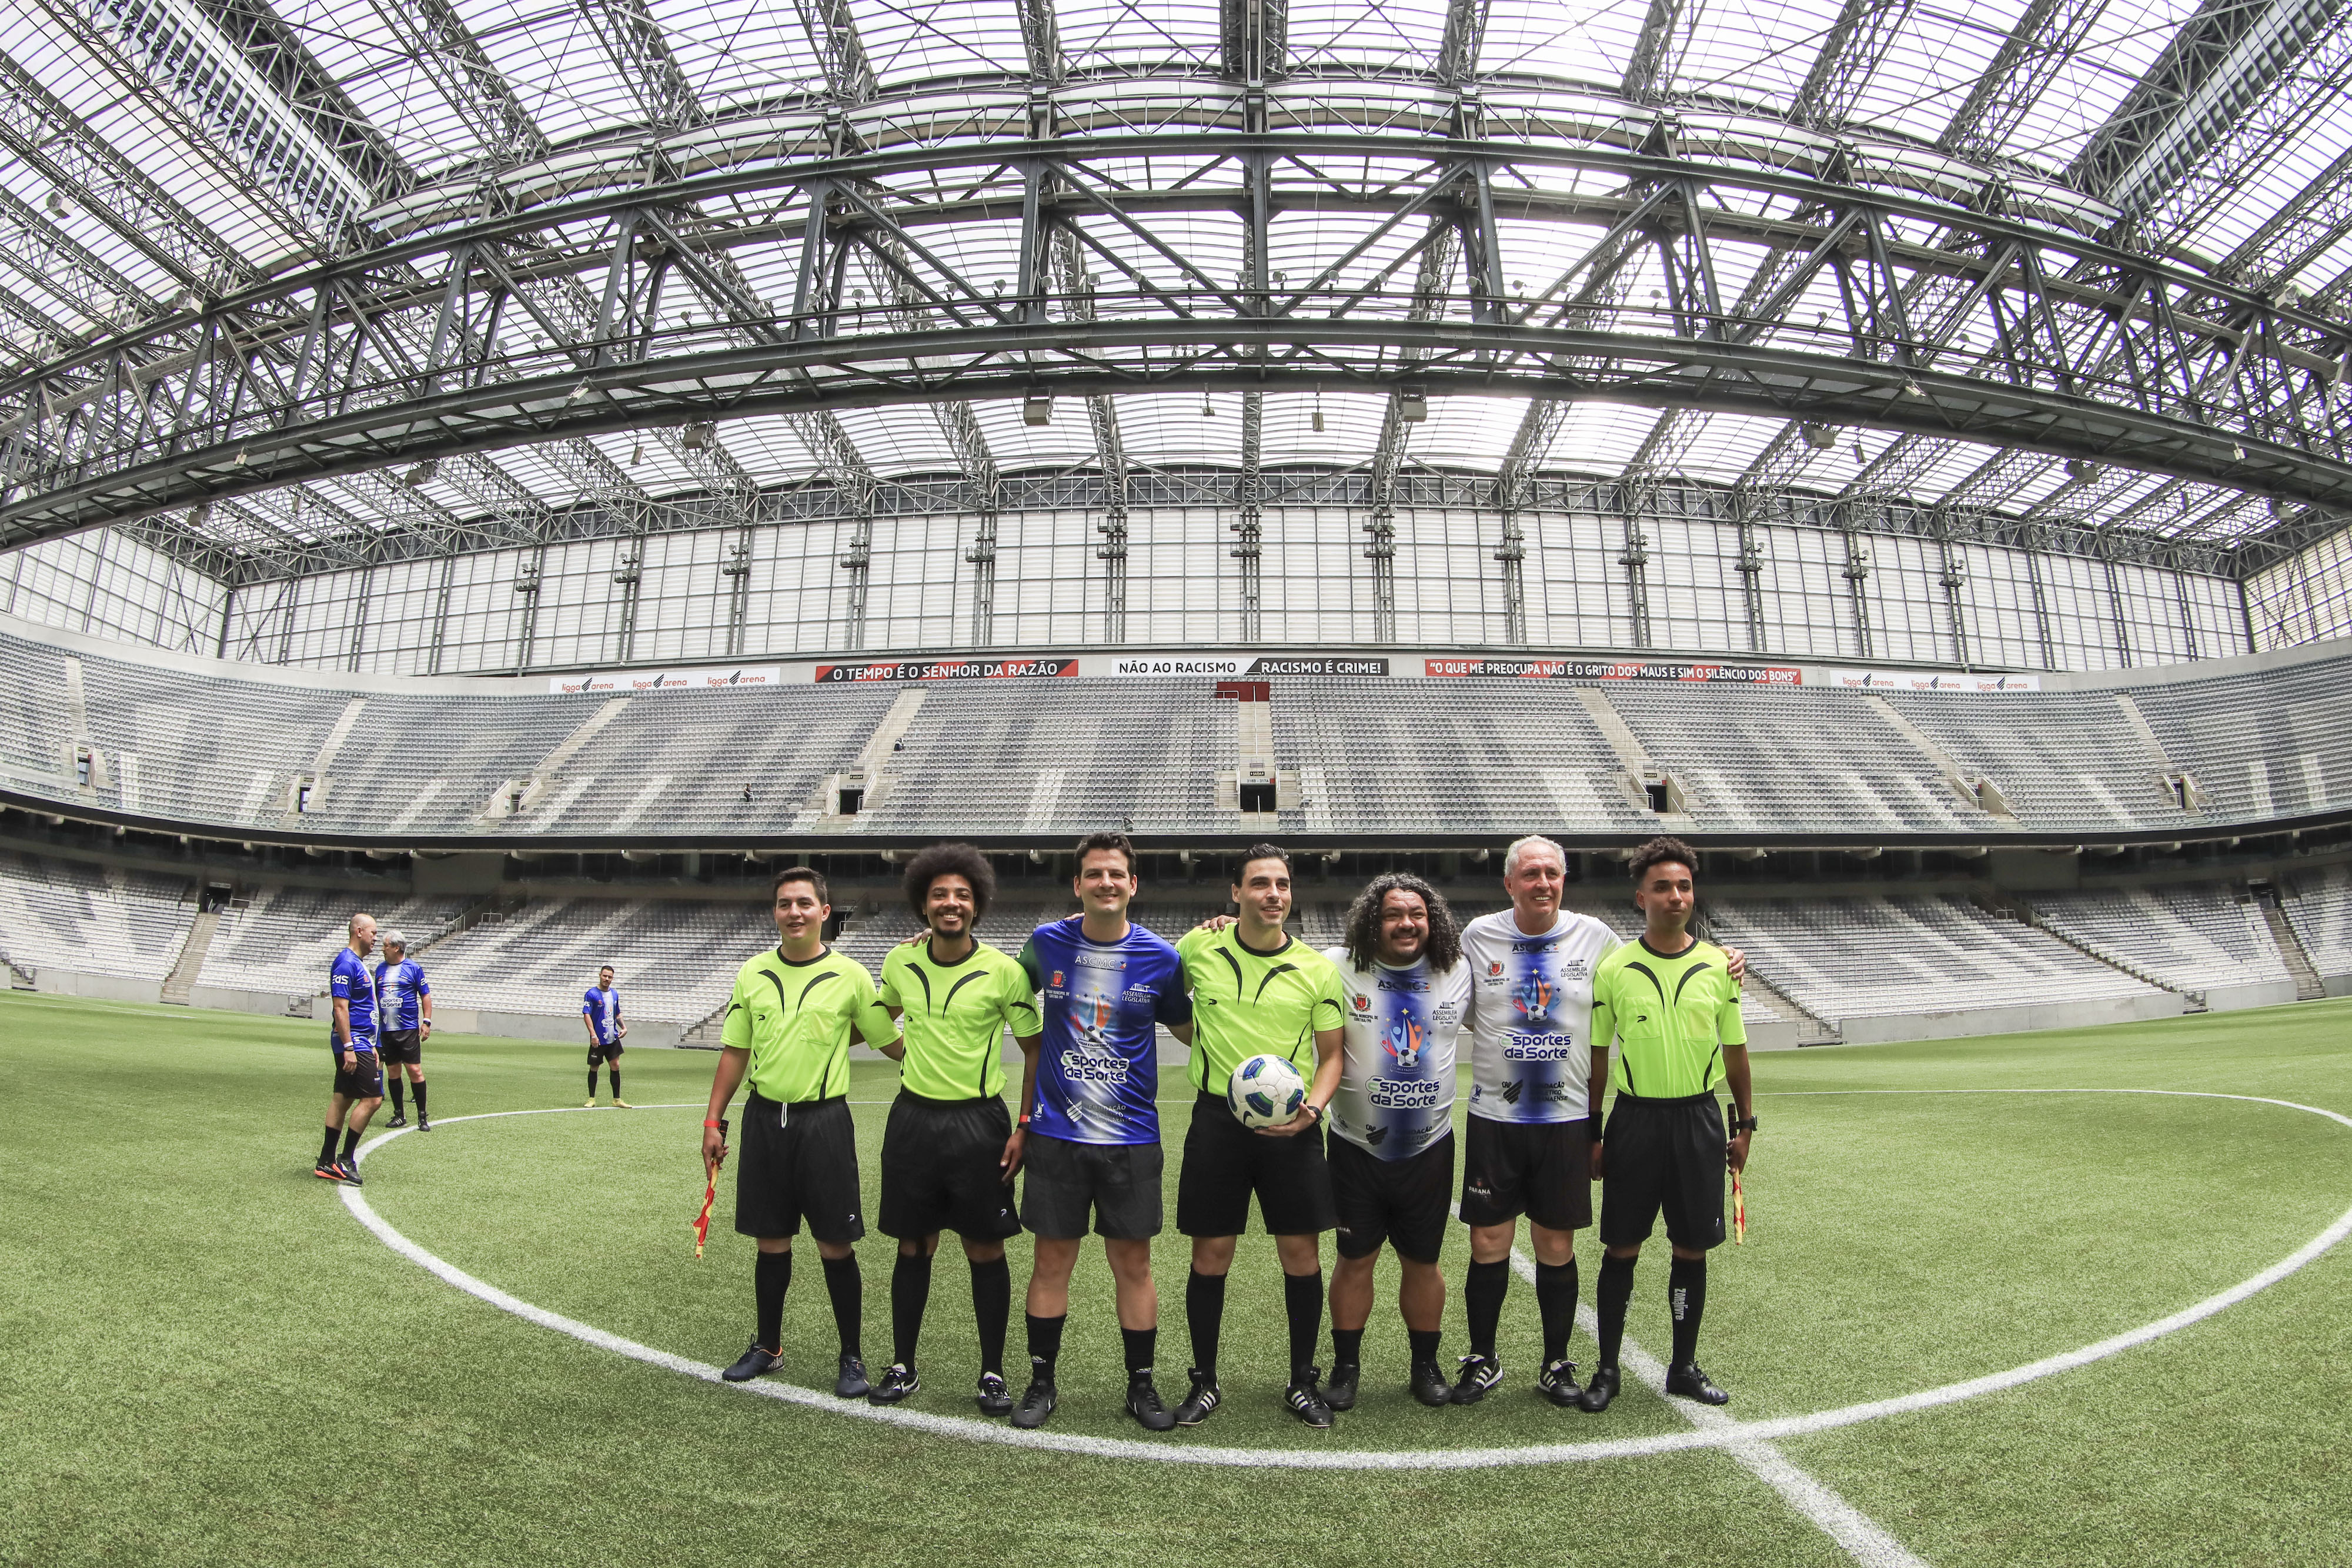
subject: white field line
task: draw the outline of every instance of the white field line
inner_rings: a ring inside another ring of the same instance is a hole
[[[1801,1415],[1747,1422],[1721,1416],[1719,1425],[1643,1437],[1505,1448],[1369,1451],[1237,1448],[1020,1430],[977,1418],[938,1416],[853,1401],[773,1381],[719,1385],[730,1391],[769,1397],[834,1414],[978,1441],[1097,1457],[1244,1468],[1428,1470],[1597,1461],[1769,1442],[1962,1402],[2073,1370],[2191,1326],[2294,1274],[2352,1234],[2352,1208],[2311,1240],[2262,1272],[2169,1316],[2085,1346],[1985,1376],[1901,1396]],[[458,1289],[514,1315],[617,1354],[690,1377],[718,1384],[719,1369],[625,1339],[520,1300],[449,1264],[402,1235],[374,1212],[355,1188],[338,1189],[347,1208],[387,1247]],[[2251,1102],[2313,1113],[2352,1129],[2352,1118],[2321,1108],[2263,1097],[2179,1091],[2100,1090],[2008,1090],[2000,1091],[1919,1091],[1938,1093],[2149,1093]],[[562,1107],[436,1119],[436,1126],[509,1116],[578,1113],[580,1108]],[[414,1132],[409,1128],[383,1134],[361,1145],[362,1161],[382,1145]],[[690,1104],[641,1108],[698,1108]]]

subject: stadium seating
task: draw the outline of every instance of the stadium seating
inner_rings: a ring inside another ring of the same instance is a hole
[[[1172,684],[1076,677],[687,689],[625,695],[551,693],[522,684],[268,674],[227,663],[142,662],[133,651],[78,652],[97,768],[78,782],[62,645],[13,621],[0,623],[0,786],[30,801],[77,801],[217,836],[292,823],[298,778],[320,773],[304,821],[331,833],[394,839],[659,836],[715,843],[784,833],[1068,835],[1106,823],[1152,835],[1228,834],[1244,825],[1215,777],[1240,758],[1235,710],[1206,678]],[[1669,824],[1723,837],[1822,835],[1890,842],[1923,833],[2167,832],[2304,817],[2352,804],[2352,652],[2325,650],[2295,661],[2044,678],[2050,689],[1997,693],[1622,681],[1289,677],[1273,684],[1265,712],[1285,792],[1267,830],[1291,835],[1499,835],[1543,826],[1591,834],[1636,832],[1661,821],[1628,782],[1629,765],[1652,764],[1680,786]],[[863,761],[874,771],[855,817],[837,814],[822,784]],[[1945,763],[1997,787],[2014,821],[1959,798]],[[2199,797],[2184,804],[2165,776],[2186,772]],[[884,716],[909,698],[903,734],[883,732]],[[493,796],[528,784],[522,810],[509,813]]]
[[[2156,996],[2159,990],[2021,923],[1995,917],[1961,900],[1937,897],[1853,897],[1850,898],[1721,902],[1711,906],[1717,937],[1747,949],[1758,971],[1810,1013],[1832,1023],[1894,1015],[1996,1009]]]
[[[2352,979],[2352,867],[2336,866],[2294,875],[2282,888],[2283,906],[2296,935],[2300,937],[2314,967],[2323,977],[2334,980]]]
[[[0,855],[0,960],[34,977],[45,969],[161,982],[176,961],[194,913],[188,882],[140,873],[106,870],[79,862],[26,855]]]
[[[230,903],[223,911],[196,983],[207,988],[294,996],[323,993],[334,952],[348,942],[348,921],[356,911],[352,895],[342,892],[275,887]],[[421,952],[465,912],[466,900],[412,899],[371,909],[381,933],[398,931],[409,940],[412,957]]]
[[[2234,886],[2223,883],[2040,895],[2032,902],[2042,922],[2093,952],[2126,964],[2168,987],[2200,993],[2219,988],[2264,985],[2291,986],[2292,980],[2259,909]]]
[[[482,919],[438,946],[422,958],[439,1005],[487,1011],[562,1017],[578,1015],[582,992],[594,983],[600,966],[612,964],[627,1019],[689,1026],[725,1006],[740,961],[775,941],[768,909],[759,900],[542,900]]]

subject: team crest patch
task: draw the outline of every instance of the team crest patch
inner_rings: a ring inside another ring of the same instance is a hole
[[[1062,988],[1065,984],[1065,976],[1063,971],[1057,969],[1052,975],[1051,985],[1055,988]]]
[[[1491,977],[1499,977],[1503,972],[1504,966],[1498,961],[1494,961],[1489,964],[1487,974]]]
[[[1369,997],[1359,993],[1353,999],[1353,1008],[1358,1011],[1369,1010],[1370,1004]]]

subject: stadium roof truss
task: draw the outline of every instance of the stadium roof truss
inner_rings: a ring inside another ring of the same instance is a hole
[[[793,7],[588,0],[530,14],[454,0],[12,0],[0,117],[0,546],[115,525],[231,583],[411,555],[681,526],[748,527],[793,494],[868,518],[892,486],[978,516],[967,554],[984,628],[999,508],[1082,476],[1111,580],[1123,578],[1127,507],[1139,478],[1221,469],[1250,613],[1262,511],[1281,472],[1347,478],[1381,580],[1401,483],[1476,479],[1512,604],[1522,514],[1562,478],[1638,520],[1670,486],[1710,487],[1743,516],[1806,507],[1855,528],[2063,530],[2206,568],[2273,562],[2352,517],[2352,3],[2343,0],[1801,1],[1769,10],[1654,0],[1641,13],[1577,1],[797,0]],[[864,545],[842,559],[858,594]]]

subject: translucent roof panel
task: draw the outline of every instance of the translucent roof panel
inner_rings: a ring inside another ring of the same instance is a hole
[[[864,51],[877,79],[885,86],[940,78],[1026,72],[1028,63],[1015,5],[993,0],[864,0],[850,6]]]
[[[1179,67],[1215,68],[1222,57],[1221,10],[1215,0],[1076,0],[1055,6],[1059,41],[1068,68],[1075,72]]]

